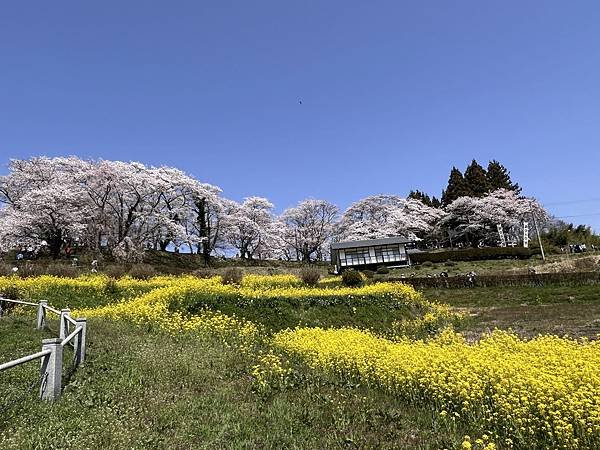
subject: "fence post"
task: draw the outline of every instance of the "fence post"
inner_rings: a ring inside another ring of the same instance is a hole
[[[61,395],[62,369],[62,357],[63,351],[60,338],[52,338],[42,340],[42,350],[49,350],[52,352],[42,359],[41,370],[41,375],[47,374],[45,378],[42,382],[40,389],[40,398],[43,400],[55,400]]]
[[[74,347],[75,357],[75,365],[77,366],[85,362],[86,350],[86,343],[87,321],[85,318],[77,318],[76,321],[77,324],[76,327],[81,327],[82,329],[80,333],[75,337],[75,343]]]
[[[64,339],[68,334],[68,330],[69,324],[66,318],[70,314],[70,310],[68,309],[61,309],[60,316],[60,324],[59,335],[60,339]]]
[[[42,299],[39,303],[38,307],[37,316],[37,329],[41,329],[44,327],[45,323],[45,316],[46,312],[45,310],[45,306],[47,306],[47,301]]]

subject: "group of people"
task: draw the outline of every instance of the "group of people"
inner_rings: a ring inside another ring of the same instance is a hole
[[[580,253],[587,252],[588,250],[587,246],[584,242],[580,244],[569,244],[568,246],[564,246],[560,247],[561,253],[569,252],[567,253]],[[592,243],[590,247],[592,251],[596,251],[600,248]]]
[[[15,255],[17,261],[27,260],[31,260],[37,258],[39,252],[39,248],[36,248],[30,245],[31,246],[23,247],[16,253],[16,257]]]

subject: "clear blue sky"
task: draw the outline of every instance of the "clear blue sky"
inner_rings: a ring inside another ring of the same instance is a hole
[[[281,210],[306,197],[325,198],[344,208],[354,201],[376,192],[405,194],[414,187],[439,196],[453,164],[462,170],[473,157],[484,163],[494,158],[507,165],[526,193],[542,199],[556,215],[598,214],[570,219],[600,227],[600,3],[596,1],[412,1],[366,2],[338,1],[185,1],[59,1],[4,2],[0,16],[0,154],[3,165],[9,158],[39,155],[77,155],[83,157],[129,160],[177,166],[205,181],[221,186],[226,196],[236,199],[251,195],[267,196]]]

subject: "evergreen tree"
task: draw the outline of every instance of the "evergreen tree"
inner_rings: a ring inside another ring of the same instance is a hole
[[[446,189],[442,192],[442,196],[441,203],[445,206],[449,204],[453,201],[462,196],[468,196],[472,194],[466,184],[463,176],[459,169],[453,167],[450,174],[448,184]]]
[[[484,168],[474,159],[465,171],[464,177],[464,181],[469,192],[468,196],[479,197],[483,196],[490,191],[487,174]]]
[[[441,207],[441,201],[434,196],[431,197],[427,194],[421,191],[417,190],[411,190],[407,198],[411,199],[415,199],[420,201],[426,205],[430,207],[439,208]]]
[[[488,163],[487,175],[488,189],[492,191],[499,189],[505,189],[514,191],[520,194],[521,189],[517,183],[513,183],[510,177],[510,173],[500,162],[493,160]]]
[[[423,203],[428,206],[432,206],[432,201],[428,194],[425,193],[418,190],[411,190],[408,196],[409,199],[413,199],[421,201]]]

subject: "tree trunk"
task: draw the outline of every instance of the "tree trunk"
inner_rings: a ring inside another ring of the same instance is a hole
[[[50,234],[48,241],[49,248],[51,255],[53,259],[57,259],[60,257],[60,253],[62,246],[62,230],[56,230]]]
[[[211,251],[210,244],[210,233],[209,226],[207,218],[207,211],[206,198],[196,199],[196,205],[198,209],[198,216],[197,218],[199,233],[201,240],[200,244],[198,244],[202,246],[202,253],[204,261],[205,266],[208,266],[210,262],[210,255]],[[200,254],[200,247],[199,249],[198,249]]]

